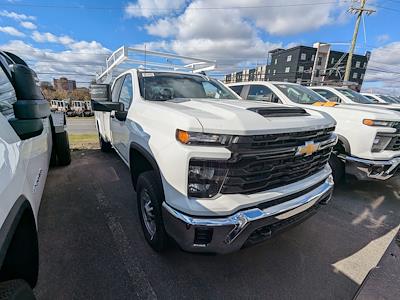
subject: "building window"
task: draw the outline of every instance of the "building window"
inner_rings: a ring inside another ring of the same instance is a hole
[[[320,55],[318,58],[317,65],[320,66],[322,65],[322,58]]]
[[[358,73],[354,72],[352,77],[353,79],[357,79],[358,77]]]
[[[333,57],[332,57],[331,62],[332,66],[335,62],[335,58]]]
[[[273,75],[276,75],[276,69],[273,70]]]
[[[304,71],[304,66],[299,66],[298,71],[298,72],[303,73]]]
[[[285,69],[285,73],[289,73],[290,71],[290,67],[286,67]]]
[[[355,67],[358,68],[360,68],[361,64],[361,62],[360,61],[356,61]]]
[[[288,55],[287,58],[287,62],[290,62],[292,59],[292,55]]]
[[[300,59],[302,60],[306,60],[306,53],[301,53]]]
[[[364,74],[363,73],[360,75],[360,79],[363,80],[364,78]]]
[[[315,60],[315,56],[314,53],[311,57],[311,61],[314,61]]]
[[[274,63],[276,66],[277,63],[277,59],[275,59]]]
[[[270,69],[268,69],[268,74],[270,74]]]
[[[316,69],[315,73],[315,77],[319,77],[320,75],[320,70],[318,69]]]
[[[367,62],[364,62],[363,67],[365,69],[367,65]]]

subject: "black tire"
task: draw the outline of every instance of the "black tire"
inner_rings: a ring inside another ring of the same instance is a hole
[[[57,165],[57,159],[56,155],[55,146],[53,145],[51,153],[50,164],[51,167],[53,167]],[[54,133],[53,136],[54,138]]]
[[[0,300],[32,300],[36,299],[32,290],[28,284],[23,280],[11,280],[9,281],[1,282],[0,285]]]
[[[332,173],[335,184],[338,184],[342,182],[345,176],[345,165],[335,153],[332,153],[330,158],[329,163],[332,169]]]
[[[112,150],[112,146],[110,142],[106,142],[102,137],[100,133],[99,136],[99,140],[100,148],[102,152],[110,152]]]
[[[71,160],[71,155],[69,143],[68,134],[66,131],[60,133],[56,133],[54,136],[54,145],[57,158],[58,162],[58,165],[62,166],[66,166],[70,164]]]
[[[144,235],[146,240],[153,249],[158,252],[163,252],[167,248],[168,242],[168,236],[165,230],[162,215],[162,204],[164,200],[164,196],[160,179],[155,171],[147,171],[139,175],[136,189],[137,193],[137,204],[139,217]],[[152,206],[152,214],[154,215],[155,233],[153,234],[147,229],[145,222],[145,217],[143,213],[146,194],[149,196]]]

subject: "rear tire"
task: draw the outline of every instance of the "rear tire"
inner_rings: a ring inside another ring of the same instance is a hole
[[[112,150],[112,146],[110,142],[106,142],[102,137],[100,133],[99,134],[99,140],[100,148],[102,152],[110,152]]]
[[[23,280],[9,280],[11,281],[7,281],[0,283],[0,300],[32,300],[36,299],[32,290],[28,284]]]
[[[345,176],[345,165],[335,153],[332,153],[330,158],[329,163],[332,169],[332,173],[335,184],[342,182]]]
[[[164,200],[164,197],[160,180],[155,171],[146,171],[139,176],[136,189],[137,193],[137,204],[139,217],[144,235],[149,245],[157,252],[162,252],[167,248],[168,242],[168,236],[165,230],[162,215],[162,204]]]
[[[70,164],[71,160],[71,156],[69,143],[68,134],[66,131],[60,133],[56,133],[54,136],[54,145],[58,161],[58,165],[62,166],[66,166]]]

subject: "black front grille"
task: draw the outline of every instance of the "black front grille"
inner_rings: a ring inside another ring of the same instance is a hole
[[[263,191],[287,185],[306,178],[322,170],[328,162],[332,147],[325,148],[307,156],[302,155],[296,156],[297,146],[303,146],[306,142],[313,141],[316,143],[325,141],[330,139],[334,128],[327,128],[327,129],[302,132],[240,137],[237,142],[229,147],[233,154],[227,164],[228,173],[221,188],[221,194],[249,194]]]
[[[388,145],[385,150],[397,151],[400,150],[400,136],[394,136],[391,140],[389,144]]]

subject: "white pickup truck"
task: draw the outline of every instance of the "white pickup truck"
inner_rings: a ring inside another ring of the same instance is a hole
[[[311,108],[321,112],[327,113],[337,121],[336,131],[338,138],[338,142],[334,149],[334,153],[331,157],[330,161],[335,180],[339,181],[345,173],[351,174],[360,179],[378,179],[385,180],[396,174],[400,161],[400,113],[391,110],[381,109],[368,105],[349,105],[329,102],[309,88],[294,83],[280,82],[261,81],[257,82],[245,82],[228,84],[231,88],[243,98],[249,100],[272,102],[298,106],[304,108]]]
[[[378,102],[371,99],[347,87],[343,86],[339,87],[335,86],[311,86],[310,88],[328,100],[332,102],[362,106],[367,106],[371,108],[383,109],[387,109],[396,111],[400,111],[400,105],[396,103],[390,103]]]
[[[31,289],[35,286],[38,274],[38,258],[37,217],[48,170],[49,164],[58,162],[62,166],[70,163],[70,154],[67,134],[65,130],[65,118],[63,113],[50,113],[49,103],[44,99],[39,87],[36,75],[26,64],[23,60],[11,53],[0,51],[0,299],[34,299]]]
[[[398,107],[400,107],[400,100],[395,98],[396,97],[391,96],[378,94],[366,93],[361,93],[363,96],[371,100],[376,103],[385,104],[389,104],[394,105]]]
[[[330,200],[333,184],[330,167],[327,162],[338,137],[334,134],[335,121],[326,114],[315,111],[281,105],[243,101],[232,91],[221,83],[204,75],[172,71],[148,71],[137,69],[130,69],[118,76],[112,83],[110,101],[92,101],[102,151],[109,151],[112,146],[130,169],[137,196],[138,210],[144,234],[149,244],[157,251],[164,250],[168,236],[173,238],[184,250],[198,252],[228,253],[269,238],[276,232],[300,221],[315,212],[316,208]],[[100,85],[95,85],[98,94]]]

